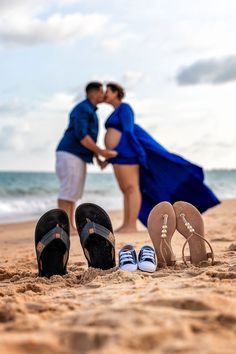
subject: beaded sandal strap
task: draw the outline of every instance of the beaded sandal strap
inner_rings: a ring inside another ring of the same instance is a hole
[[[167,238],[168,226],[167,224],[168,220],[168,214],[164,214],[163,217],[163,222],[161,234],[160,251],[161,257],[163,258],[165,266],[167,265],[166,256],[165,258],[164,251],[164,246],[166,246],[169,250],[171,254],[171,261],[175,262],[176,259],[171,247],[167,241],[166,238]]]

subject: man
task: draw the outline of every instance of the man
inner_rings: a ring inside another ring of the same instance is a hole
[[[95,156],[99,164],[102,163],[99,158],[99,156],[110,158],[118,154],[114,151],[99,148],[96,144],[98,133],[98,118],[96,112],[97,108],[96,105],[103,102],[104,98],[104,93],[102,84],[99,82],[90,82],[86,87],[86,94],[87,98],[83,101],[75,106],[71,112],[69,118],[69,124],[56,150],[56,173],[59,179],[60,187],[58,202],[58,207],[66,211],[70,221],[71,227],[75,232],[74,219],[74,215],[75,203],[82,197],[84,188],[86,173],[86,163],[93,163],[93,157]]]

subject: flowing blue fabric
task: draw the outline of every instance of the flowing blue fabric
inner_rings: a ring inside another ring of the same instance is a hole
[[[218,199],[210,189],[204,183],[204,176],[202,168],[190,162],[179,156],[168,151],[151,137],[147,132],[138,125],[134,123],[134,113],[131,107],[125,103],[121,103],[117,109],[110,115],[105,124],[106,129],[110,128],[114,128],[118,130],[122,133],[121,138],[115,149],[118,153],[118,156],[108,161],[113,164],[125,164],[129,165],[136,164],[140,164],[140,188],[142,196],[142,203],[139,218],[142,223],[146,226],[149,213],[156,204],[162,201],[168,201],[172,204],[179,200],[188,202],[194,205],[201,213],[214,206],[220,203]]]

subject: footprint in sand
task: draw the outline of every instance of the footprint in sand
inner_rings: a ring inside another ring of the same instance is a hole
[[[233,234],[234,233],[236,232],[236,226],[233,226],[231,230]]]
[[[118,320],[114,318],[106,317],[104,318],[97,318],[89,322],[89,326],[92,327],[100,327],[98,326],[106,327],[114,329],[120,327],[120,324]]]
[[[220,314],[216,317],[216,321],[222,325],[223,326],[231,330],[234,328],[232,327],[236,327],[236,317],[231,315],[225,314]]]
[[[230,266],[228,270],[231,271],[235,271],[236,273],[236,265],[232,265],[234,266]]]
[[[183,310],[198,311],[208,311],[212,310],[211,307],[210,307],[203,302],[198,300],[188,298],[182,299],[161,299],[146,301],[145,303],[148,305],[156,306],[161,307],[159,306],[166,307],[171,307],[177,309]]]
[[[191,270],[187,270],[184,275],[186,277],[192,278],[190,277],[196,277],[204,273],[204,270],[197,270],[193,269]]]
[[[0,268],[0,281],[11,279],[14,276],[18,274],[15,272],[10,272],[3,268]]]
[[[26,334],[22,334],[19,338],[16,338],[13,342],[8,339],[3,344],[3,349],[7,348],[7,353],[17,353],[32,354],[32,352],[37,353],[54,353],[61,354],[67,352],[65,351],[61,351],[61,348],[59,348],[56,341],[51,334],[49,334],[45,335],[44,333],[40,333],[39,337],[34,336],[30,336]],[[0,351],[2,347],[0,342]],[[43,337],[43,344],[42,341],[42,335]],[[3,352],[6,353],[6,351]]]
[[[171,275],[170,273],[157,272],[149,276],[152,278],[158,278],[167,277]]]
[[[43,304],[37,303],[26,303],[25,305],[29,312],[32,313],[41,313],[49,310],[49,308]]]
[[[90,283],[88,284],[84,287],[89,288],[95,289],[101,287],[102,284],[98,283]]]
[[[227,271],[223,272],[215,272],[217,271],[213,272],[211,272],[213,271],[205,273],[210,277],[213,278],[217,278],[221,280],[224,279],[236,279],[236,272],[231,272]]]
[[[14,320],[15,319],[15,315],[12,309],[9,305],[10,304],[0,304],[0,323],[6,323]]]
[[[228,250],[232,251],[236,251],[236,244],[232,243],[228,248]]]
[[[35,284],[25,284],[27,285],[23,285],[17,288],[16,291],[18,293],[24,293],[28,291],[31,291],[35,293],[40,293],[42,292],[42,288]]]
[[[66,331],[66,330],[59,334],[59,339],[61,346],[67,349],[66,352],[74,352],[87,353],[88,351],[101,349],[108,341],[110,337],[116,335],[108,329],[104,330],[96,328],[87,330],[86,329],[82,330]]]
[[[20,275],[14,275],[10,280],[10,282],[15,282],[20,280],[21,279]]]

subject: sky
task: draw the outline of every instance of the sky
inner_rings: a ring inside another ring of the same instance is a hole
[[[109,81],[117,81],[125,87],[127,93],[125,101],[131,104],[135,112],[136,122],[149,132],[156,140],[170,150],[207,169],[218,168],[236,168],[236,28],[235,24],[236,8],[235,0],[144,0],[36,0],[0,0],[0,170],[54,171],[55,149],[68,123],[68,114],[75,104],[84,98],[84,87],[90,80]],[[103,103],[98,110],[100,123],[99,144],[103,145],[104,123],[113,108]],[[89,171],[98,171],[97,166],[90,166]]]

